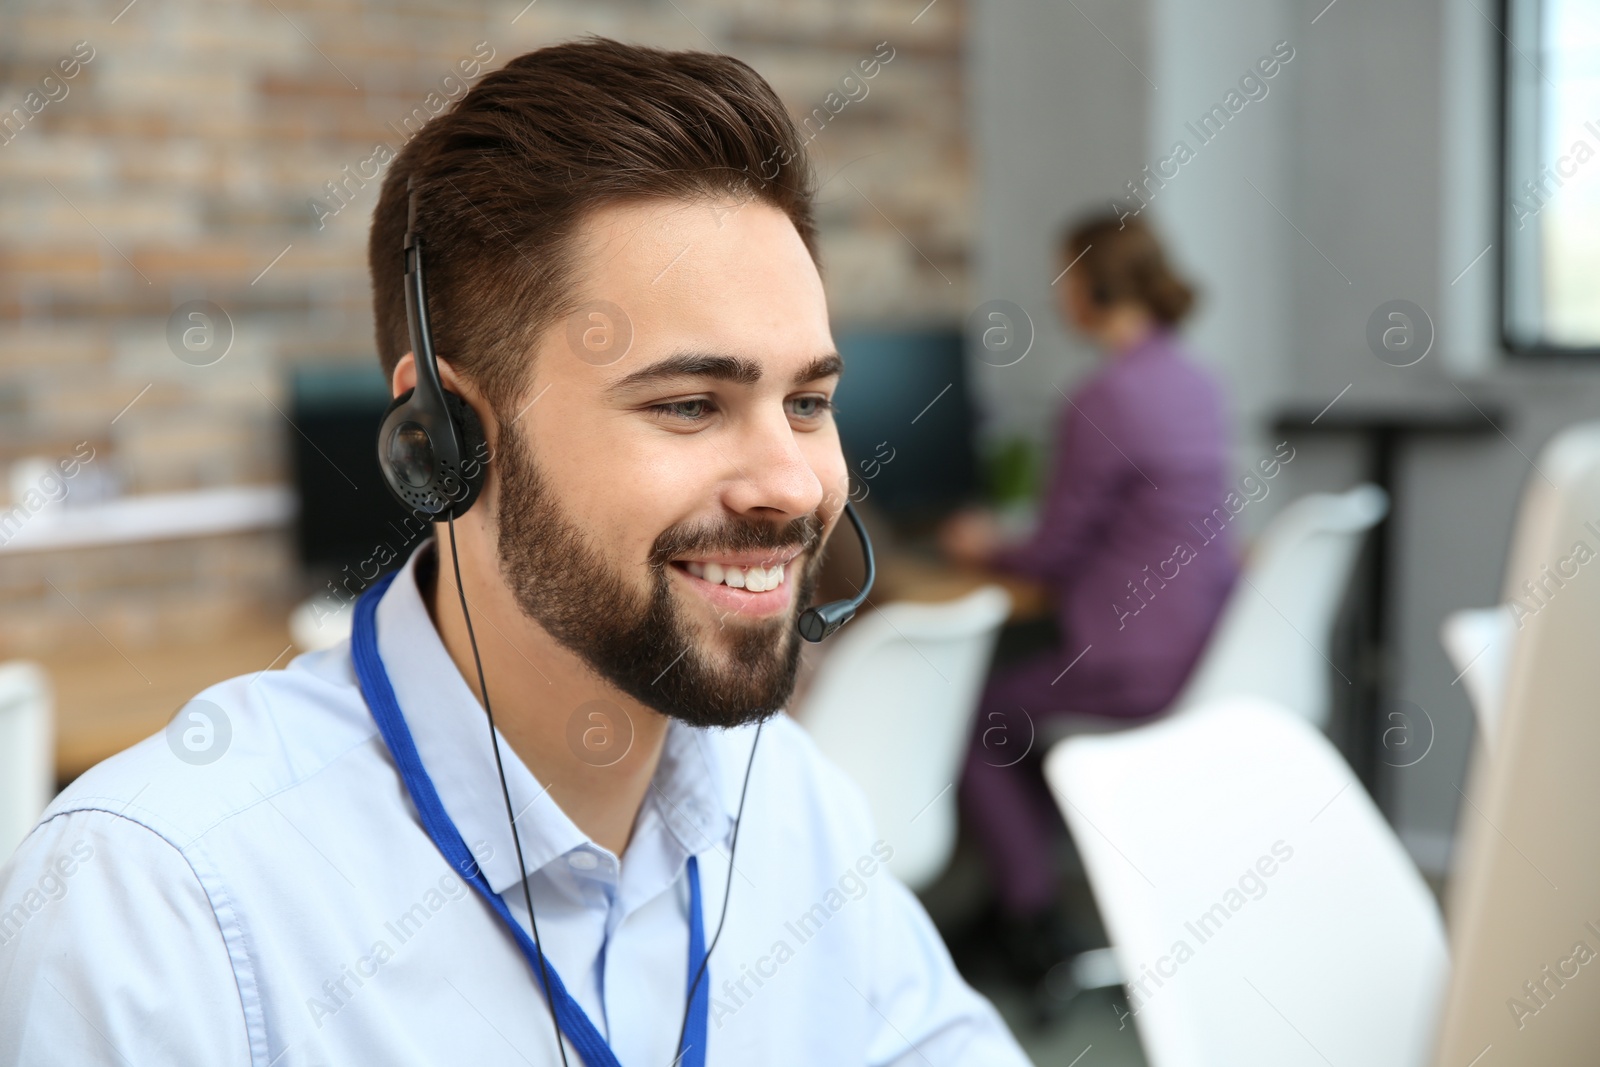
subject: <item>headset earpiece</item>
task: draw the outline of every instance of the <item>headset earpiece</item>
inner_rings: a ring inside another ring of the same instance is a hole
[[[438,519],[462,516],[476,500],[487,477],[488,447],[480,419],[473,407],[452,391],[442,390],[442,409],[412,388],[393,400],[384,414],[379,435],[378,460],[389,489],[406,508]]]
[[[484,483],[489,456],[481,421],[471,406],[443,386],[429,326],[422,239],[417,232],[417,190],[409,178],[407,228],[404,238],[404,300],[417,385],[394,400],[384,414],[377,441],[378,462],[390,491],[412,512],[439,520],[460,517],[471,507]]]

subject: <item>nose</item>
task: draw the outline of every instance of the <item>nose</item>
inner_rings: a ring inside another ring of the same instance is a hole
[[[754,421],[746,432],[733,439],[737,450],[726,457],[735,470],[734,479],[724,494],[725,505],[742,515],[777,522],[786,522],[815,512],[823,497],[823,486],[787,417],[780,410],[776,417],[763,417]]]

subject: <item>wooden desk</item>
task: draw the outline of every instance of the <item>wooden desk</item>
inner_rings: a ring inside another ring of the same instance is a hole
[[[237,675],[284,667],[298,652],[291,647],[286,621],[274,625],[264,621],[206,642],[166,643],[145,649],[126,648],[127,658],[103,642],[81,645],[38,659],[50,675],[56,698],[56,771],[59,782],[68,782],[96,763],[161,730],[183,704],[209,685]],[[957,599],[990,582],[1003,586],[1013,598],[1012,622],[1048,617],[1053,610],[1047,591],[1025,580],[956,566],[922,554],[891,551],[878,560],[879,577],[871,599],[875,605],[897,600],[941,602]]]
[[[878,578],[871,598],[874,604],[882,605],[895,600],[903,600],[938,603],[957,599],[986,584],[998,584],[1012,596],[1012,610],[1008,621],[1015,623],[1050,617],[1054,609],[1048,589],[1026,579],[975,568],[960,567],[931,556],[901,552],[886,552],[878,560]]]
[[[183,704],[209,685],[235,676],[283,666],[297,653],[290,646],[286,620],[278,625],[265,624],[236,631],[215,640],[195,643],[165,643],[151,648],[125,649],[127,658],[103,642],[39,658],[56,690],[56,775],[63,784],[102,760],[161,730]]]

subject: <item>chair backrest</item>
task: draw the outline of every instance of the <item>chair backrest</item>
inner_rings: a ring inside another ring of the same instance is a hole
[[[1176,712],[1222,697],[1251,693],[1294,710],[1322,729],[1330,718],[1330,649],[1334,622],[1365,532],[1381,520],[1388,508],[1387,494],[1374,484],[1363,484],[1341,494],[1310,494],[1291,503],[1270,521],[1257,542],[1195,670],[1172,707]]]
[[[30,831],[54,794],[54,731],[51,688],[45,670],[32,662],[16,661],[0,664],[0,865]]]
[[[1551,577],[1550,569],[1565,557],[1548,553],[1553,539],[1560,540],[1563,502],[1557,479],[1569,483],[1600,449],[1600,421],[1571,425],[1554,436],[1541,452],[1540,459],[1522,494],[1502,581],[1502,603],[1494,608],[1460,610],[1447,616],[1441,627],[1441,643],[1462,677],[1483,741],[1492,743],[1500,717],[1512,649],[1523,620],[1566,582],[1559,573]]]
[[[1485,744],[1492,743],[1501,717],[1506,676],[1517,630],[1516,615],[1508,605],[1503,604],[1493,608],[1459,610],[1447,615],[1441,626],[1441,643],[1458,674],[1474,711],[1479,733]]]
[[[955,786],[970,738],[980,693],[998,632],[1011,607],[1008,593],[989,584],[958,600],[942,604],[892,603],[857,618],[833,639],[837,644],[821,662],[803,707],[796,716],[824,753],[863,787],[880,833],[895,851],[888,867],[913,890],[925,888],[943,871],[954,849],[957,819]]]
[[[1454,965],[1435,1064],[1463,1064],[1494,1046],[1485,1062],[1539,1064],[1593,1063],[1600,1041],[1600,817],[1600,652],[1600,423],[1586,423],[1563,431],[1540,453],[1520,515],[1506,585],[1517,620],[1494,745],[1478,746],[1458,819],[1458,843],[1449,904]],[[1534,595],[1521,587],[1524,580],[1533,582]]]
[[[1252,1067],[1341,1064],[1369,1067],[1416,1067],[1427,1054],[1447,964],[1444,932],[1435,900],[1388,824],[1332,745],[1303,716],[1252,696],[1216,701],[1151,725],[1113,734],[1073,737],[1049,750],[1044,774],[1072,831],[1129,990],[1131,1012],[1151,1067]]]
[[[1502,600],[1507,603],[1519,601],[1534,607],[1526,583],[1540,584],[1546,569],[1554,566],[1565,552],[1555,557],[1548,555],[1552,541],[1575,531],[1562,530],[1563,515],[1569,510],[1567,498],[1583,484],[1585,472],[1600,451],[1600,420],[1571,425],[1556,433],[1541,450],[1535,469],[1527,479],[1520,504],[1502,582]]]

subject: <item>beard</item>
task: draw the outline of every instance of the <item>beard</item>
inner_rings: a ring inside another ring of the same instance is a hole
[[[648,589],[644,590],[594,548],[580,526],[564,512],[521,435],[508,432],[496,460],[501,486],[497,511],[497,547],[501,574],[522,612],[606,681],[647,707],[695,727],[730,727],[761,721],[781,710],[794,690],[801,643],[794,617],[813,597],[821,565],[821,519],[813,513],[783,525],[735,520],[720,524],[678,524],[659,534],[647,559]],[[790,609],[777,617],[739,621],[727,615],[717,624],[728,652],[720,655],[698,636],[691,610],[672,590],[671,560],[724,551],[796,549],[803,550],[785,579],[796,583]]]

